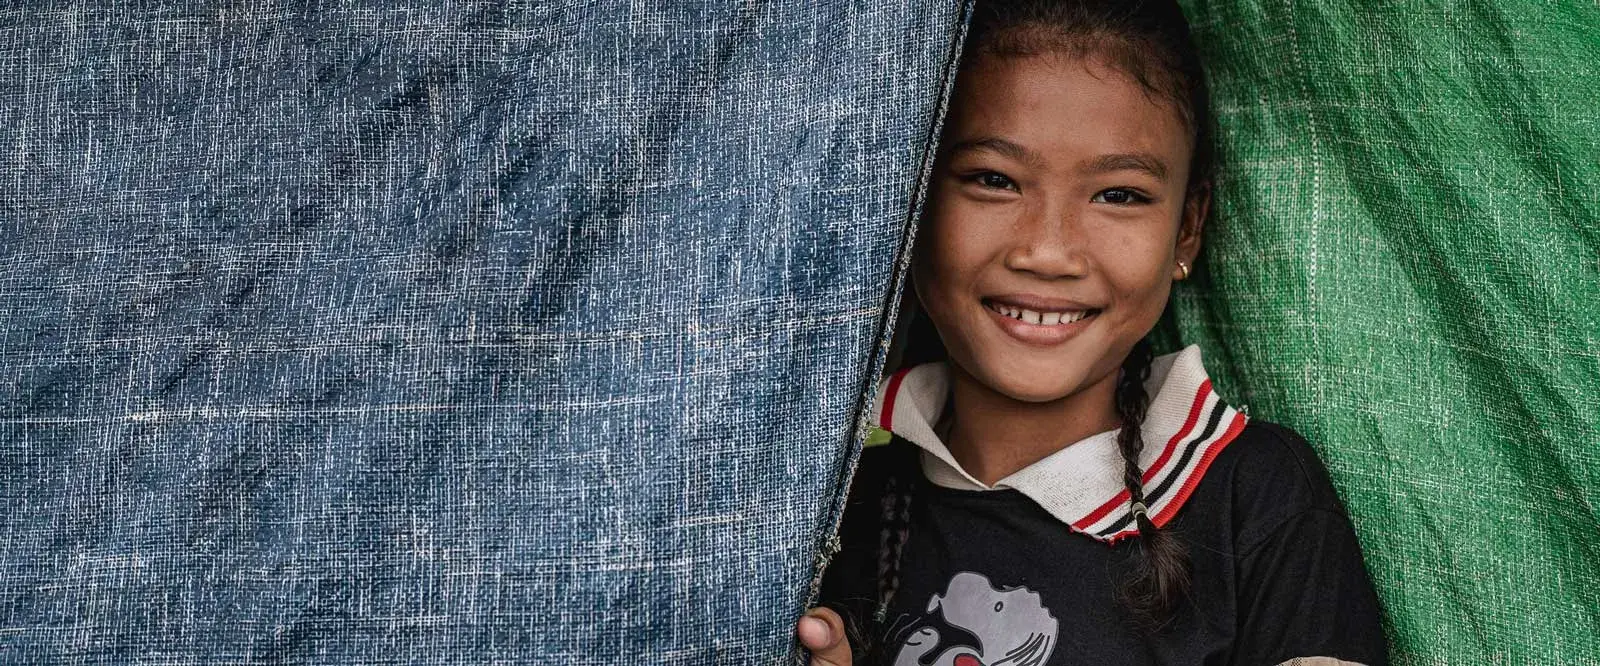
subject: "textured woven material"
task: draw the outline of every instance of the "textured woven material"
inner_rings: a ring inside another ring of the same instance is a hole
[[[1259,416],[1293,426],[1319,448],[1346,500],[1387,611],[1395,659],[1402,664],[1600,664],[1600,268],[1600,7],[1591,2],[1420,3],[1192,0],[1187,5],[1212,78],[1225,174],[1197,280],[1177,290],[1177,311],[1185,342],[1201,343],[1221,392]]]
[[[0,415],[0,663],[381,663],[736,664],[784,662],[823,538],[831,534],[846,451],[874,373],[881,327],[961,21],[958,2],[314,2],[30,2],[0,8],[0,299],[4,410]]]

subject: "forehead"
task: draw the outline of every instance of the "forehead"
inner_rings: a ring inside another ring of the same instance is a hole
[[[946,146],[993,136],[1021,145],[1048,162],[1086,161],[1103,154],[1139,151],[1161,156],[1169,167],[1181,173],[1187,170],[1193,139],[1176,106],[1146,88],[1103,58],[1038,55],[1017,57],[984,57],[962,70],[951,105]]]

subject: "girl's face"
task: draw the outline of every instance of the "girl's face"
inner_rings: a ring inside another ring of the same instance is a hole
[[[929,213],[920,236],[913,276],[917,296],[936,327],[953,363],[988,388],[1020,401],[1041,402],[1064,398],[1096,385],[1113,386],[1121,363],[1133,346],[1154,327],[1167,302],[1172,281],[1180,276],[1179,261],[1193,265],[1208,199],[1204,192],[1185,198],[1193,138],[1173,104],[1153,94],[1102,59],[1047,56],[984,57],[960,73],[933,179]]]

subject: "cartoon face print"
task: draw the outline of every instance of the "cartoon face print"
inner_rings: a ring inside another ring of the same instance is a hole
[[[985,575],[972,572],[959,572],[952,577],[944,593],[932,595],[922,618],[905,629],[895,666],[1042,666],[1052,653],[1057,637],[1058,622],[1042,604],[1040,595],[1022,586],[1003,588],[993,586]]]

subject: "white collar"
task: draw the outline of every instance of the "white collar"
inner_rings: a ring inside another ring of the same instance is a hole
[[[1073,530],[1110,543],[1138,532],[1131,519],[1129,496],[1123,484],[1124,464],[1116,442],[1117,430],[1099,433],[1071,444],[987,487],[963,470],[933,430],[945,405],[948,389],[948,367],[943,363],[928,363],[899,371],[881,381],[873,406],[873,424],[922,448],[921,463],[925,476],[935,485],[968,490],[1016,489]],[[1202,365],[1200,347],[1192,345],[1180,351],[1154,358],[1145,387],[1152,397],[1141,431],[1146,445],[1140,456],[1148,512],[1157,527],[1166,524],[1188,497],[1216,455],[1242,430],[1248,417],[1224,403],[1211,388],[1211,382]]]

